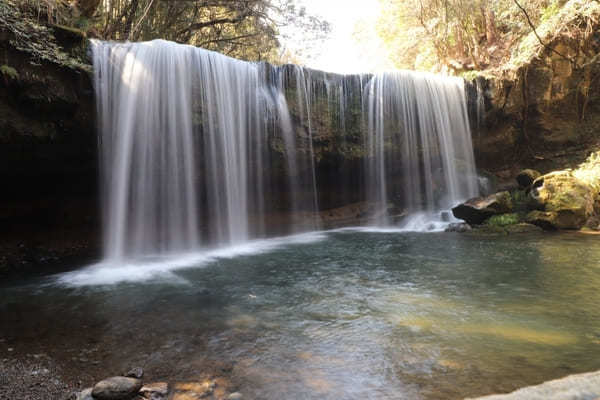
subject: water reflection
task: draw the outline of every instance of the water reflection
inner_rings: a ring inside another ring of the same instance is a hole
[[[3,288],[0,300],[0,339],[18,353],[45,352],[57,358],[72,374],[101,378],[109,371],[118,372],[133,364],[145,366],[150,377],[187,381],[214,362],[225,362],[234,386],[250,399],[300,398],[313,399],[403,398],[448,399],[505,391],[574,373],[600,369],[600,309],[600,266],[600,245],[595,238],[569,234],[482,238],[463,235],[346,232],[328,233],[324,240],[275,246],[270,251],[225,258],[214,257],[200,267],[172,271],[178,279],[75,288],[39,283]],[[0,348],[0,358],[7,351]]]

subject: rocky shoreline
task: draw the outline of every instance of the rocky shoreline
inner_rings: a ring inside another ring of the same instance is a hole
[[[471,227],[482,227],[491,230],[498,229],[507,233],[530,231],[536,227],[549,231],[558,230],[577,230],[600,231],[600,151],[591,154],[586,161],[574,169],[554,171],[544,174],[531,169],[522,170],[516,177],[517,186],[510,190],[501,191],[487,196],[474,198],[456,206],[452,211],[455,217],[463,220]],[[454,230],[468,230],[468,228],[457,228]]]

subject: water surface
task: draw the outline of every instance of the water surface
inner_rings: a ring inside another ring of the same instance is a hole
[[[0,302],[0,356],[48,353],[74,374],[98,378],[117,373],[132,365],[144,366],[150,379],[188,379],[215,359],[226,364],[234,386],[250,399],[452,399],[505,391],[574,373],[600,369],[600,242],[594,237],[572,234],[477,237],[459,234],[340,231],[263,241],[233,249],[193,255],[180,262],[155,262],[146,268],[136,265],[101,282],[110,270],[105,266],[3,287]]]

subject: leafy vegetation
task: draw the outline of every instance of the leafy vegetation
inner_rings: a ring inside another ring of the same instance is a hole
[[[568,31],[568,37],[583,38],[592,34],[590,28],[600,14],[600,5],[598,1],[582,0],[381,0],[382,11],[378,21],[377,31],[396,67],[409,69],[443,71],[456,74],[463,74],[469,71],[491,70],[504,67],[515,68],[536,56],[555,35]]]
[[[86,70],[90,68],[85,60],[65,51],[56,41],[54,29],[46,23],[41,23],[37,17],[35,10],[15,0],[0,0],[0,31],[10,32],[9,41],[16,49],[30,54],[33,63],[46,61],[77,69],[82,69]]]
[[[0,68],[0,74],[1,74],[7,79],[18,79],[19,75],[16,69],[7,65],[1,65]]]
[[[520,221],[519,215],[515,213],[507,214],[496,215],[489,218],[486,222],[487,225],[499,227],[503,227],[511,225],[518,224]]]
[[[304,47],[309,48],[312,43],[328,34],[329,28],[327,22],[309,14],[293,0],[120,0],[78,0],[71,2],[64,0],[9,0],[17,2],[22,13],[38,14],[38,18],[47,19],[49,24],[59,24],[83,30],[91,36],[109,40],[121,40],[140,41],[160,38],[202,47],[246,60],[279,62],[285,55],[280,50],[280,27],[293,25],[306,38]]]

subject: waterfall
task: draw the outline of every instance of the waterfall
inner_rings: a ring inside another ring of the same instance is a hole
[[[441,210],[447,210],[461,201],[477,195],[477,180],[463,83],[462,79],[437,76],[432,74],[402,71],[402,72],[380,74],[373,77],[368,84],[365,95],[368,139],[368,196],[382,210],[375,222],[385,225],[389,224],[388,202],[403,204],[405,213],[414,214],[419,212],[428,214],[430,219]]]
[[[276,67],[263,63],[247,63],[199,48],[158,40],[141,43],[113,43],[93,40],[92,45],[99,126],[105,258],[113,261],[165,254],[196,251],[205,247],[233,245],[264,236],[320,229],[320,199],[329,190],[319,169],[319,162],[335,148],[364,157],[363,169],[351,172],[365,178],[364,184],[356,184],[357,179],[341,169],[329,169],[328,182],[335,182],[343,198],[349,193],[377,206],[371,222],[382,226],[394,223],[390,203],[410,214],[426,211],[432,215],[476,194],[476,178],[462,80],[408,72],[373,75],[335,75],[291,65]]]

